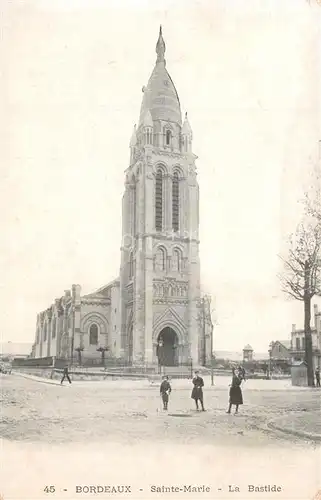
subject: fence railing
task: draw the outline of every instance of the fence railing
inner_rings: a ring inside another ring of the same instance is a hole
[[[53,357],[47,357],[45,358],[39,358],[17,359],[13,360],[12,366],[18,368],[51,368],[60,370],[67,366],[69,367],[70,371],[77,371],[86,373],[93,372],[99,372],[121,374],[143,374],[166,375],[176,377],[187,377],[189,378],[193,376],[193,367],[192,362],[180,363],[174,366],[165,366],[153,363],[143,363],[140,365],[134,365],[122,359],[114,358],[97,359],[84,357],[80,360],[74,359],[72,363],[68,359],[64,359]]]

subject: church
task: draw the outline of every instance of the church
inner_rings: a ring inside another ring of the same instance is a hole
[[[160,362],[166,366],[174,366],[192,361],[194,365],[204,365],[210,358],[210,314],[205,321],[200,288],[199,229],[199,189],[192,143],[193,133],[186,113],[183,121],[178,93],[166,68],[164,40],[161,27],[156,47],[157,60],[148,83],[144,89],[138,124],[134,128],[130,142],[130,163],[125,173],[125,186],[122,201],[122,235],[119,277],[107,285],[88,295],[82,295],[80,285],[74,285],[37,317],[36,333],[32,356],[38,358],[55,356],[69,361],[108,358],[127,365],[140,366],[151,366]]]

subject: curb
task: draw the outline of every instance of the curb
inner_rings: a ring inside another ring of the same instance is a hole
[[[27,374],[23,374],[19,372],[12,372],[12,375],[18,376],[31,380],[42,383],[46,383],[50,385],[62,385],[58,381],[56,382],[50,379],[42,378]]]
[[[305,438],[310,440],[315,441],[321,442],[321,435],[292,429],[278,425],[274,422],[272,421],[267,424],[267,426],[271,429],[273,429],[288,434],[302,438]]]

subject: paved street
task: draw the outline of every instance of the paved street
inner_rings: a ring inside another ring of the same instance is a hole
[[[43,485],[55,482],[69,487],[61,498],[68,498],[70,488],[82,481],[113,481],[129,481],[138,485],[140,481],[151,482],[159,467],[166,467],[168,480],[179,481],[191,481],[194,473],[193,481],[202,482],[213,476],[213,482],[224,486],[233,479],[232,483],[253,481],[253,475],[249,476],[250,466],[255,467],[255,480],[266,480],[273,468],[273,482],[275,482],[277,462],[286,470],[280,480],[285,481],[285,473],[292,477],[293,467],[299,466],[305,483],[295,487],[288,498],[304,498],[307,480],[312,491],[315,486],[315,476],[311,475],[311,470],[317,470],[319,453],[311,441],[269,429],[267,425],[270,420],[291,415],[297,418],[305,412],[315,415],[320,409],[320,391],[303,389],[293,390],[287,381],[246,381],[243,392],[244,403],[238,416],[226,414],[229,378],[217,377],[215,387],[211,388],[206,378],[205,398],[207,413],[195,412],[190,395],[191,381],[172,381],[173,390],[168,415],[161,408],[158,385],[153,386],[147,381],[133,381],[75,382],[70,386],[36,381],[14,375],[1,377],[2,395],[2,419],[0,430],[7,459],[0,473],[7,479],[1,478],[1,484],[6,484],[11,498],[15,498],[12,492],[22,494],[13,474],[17,461],[33,459],[25,473],[28,484],[33,484],[32,498],[43,498]],[[238,464],[237,471],[231,466],[236,460]],[[217,498],[225,498],[223,490]]]

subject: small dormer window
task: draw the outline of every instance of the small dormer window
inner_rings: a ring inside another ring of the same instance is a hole
[[[172,131],[168,130],[166,132],[166,144],[167,146],[171,145],[171,132]]]

